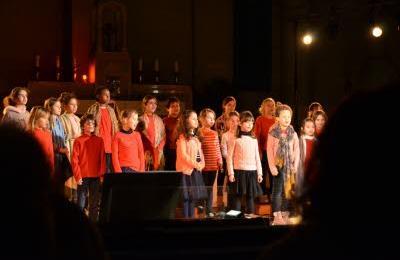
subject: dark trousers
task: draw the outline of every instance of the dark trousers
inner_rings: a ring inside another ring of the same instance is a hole
[[[194,215],[194,210],[196,202],[196,201],[189,199],[185,199],[183,202],[183,214],[185,218],[192,218]]]
[[[262,166],[263,176],[263,180],[261,184],[261,187],[263,191],[263,194],[266,195],[270,196],[272,192],[273,188],[273,177],[270,170],[266,151],[263,151],[261,160]]]
[[[284,185],[284,175],[280,170],[277,176],[273,176],[273,186],[271,200],[272,198],[272,211],[274,212],[283,211],[287,211],[288,209],[288,202],[285,196]]]
[[[110,153],[106,153],[106,173],[111,173],[115,171],[113,171],[112,162],[112,154]]]
[[[88,196],[89,198],[88,204],[89,212],[89,219],[90,219],[95,222],[98,218],[99,211],[100,193],[100,178],[96,177],[98,178],[83,178],[82,181],[82,185],[78,185],[77,189],[78,197],[78,206],[83,210],[85,206],[87,199]]]
[[[164,152],[165,160],[165,170],[175,171],[176,169],[176,149],[173,149],[165,148]]]
[[[246,201],[246,213],[255,213],[255,210],[254,197],[247,195],[242,196],[238,195],[235,195],[234,200],[234,209],[238,211],[241,211],[241,205],[243,197],[245,197]]]
[[[122,173],[136,173],[138,172],[129,167],[121,167]]]
[[[214,184],[217,172],[218,171],[203,171],[203,177],[205,186],[207,190],[207,196],[208,196],[206,200],[206,212],[209,213],[212,211],[213,193],[213,184]]]

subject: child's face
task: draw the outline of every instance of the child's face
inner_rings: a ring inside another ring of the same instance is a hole
[[[152,99],[148,100],[148,101],[145,106],[145,112],[147,113],[151,113],[151,114],[155,113],[155,112],[157,108],[157,103],[156,99]]]
[[[61,115],[61,105],[60,101],[57,101],[57,103],[56,101],[52,107],[52,114],[59,116]]]
[[[309,121],[307,121],[304,126],[304,134],[308,136],[314,136],[315,130],[315,126],[313,122]]]
[[[123,117],[122,122],[125,127],[131,128],[129,129],[135,130],[138,123],[138,114],[134,113],[133,112],[129,118],[124,118]]]
[[[206,116],[202,119],[202,124],[203,122],[204,127],[208,127],[210,128],[214,125],[215,121],[215,117],[213,113],[208,112],[207,114],[206,112]]]
[[[171,103],[169,109],[168,107],[168,112],[170,117],[174,117],[175,118],[179,116],[180,110],[180,103],[178,102],[173,102],[175,103]]]
[[[229,129],[236,130],[239,124],[239,117],[237,116],[231,116],[229,119],[228,123],[229,125]]]
[[[78,106],[78,104],[77,99],[73,98],[72,98],[66,106],[65,104],[65,110],[68,114],[69,113],[75,114],[77,110]]]
[[[40,117],[36,122],[36,127],[42,129],[48,129],[49,125],[49,114],[46,114],[46,116]]]
[[[243,121],[240,125],[241,127],[241,131],[245,132],[249,132],[253,129],[254,121],[255,120],[248,120],[244,122]]]
[[[274,115],[275,111],[275,106],[274,102],[270,101],[268,101],[264,106],[263,114],[266,115],[270,115],[268,116]]]
[[[316,119],[315,120],[315,125],[317,129],[322,129],[324,127],[325,123],[325,119],[322,115],[318,115]]]
[[[191,113],[187,120],[188,128],[192,130],[198,128],[198,123],[197,114],[195,113]]]
[[[15,103],[18,105],[26,105],[28,100],[28,94],[25,90],[21,90],[21,92],[20,90],[17,96],[17,100],[15,100]]]
[[[235,111],[236,106],[236,102],[235,101],[231,101],[227,103],[224,107],[225,113],[228,114],[231,112]]]
[[[89,134],[93,133],[95,129],[95,124],[94,120],[86,120],[85,124],[84,122],[83,131],[84,133]]]
[[[291,113],[289,110],[284,110],[280,112],[278,119],[279,125],[283,127],[288,127],[290,125],[291,121],[292,114]]]
[[[103,89],[105,90],[102,90],[99,96],[99,100],[98,98],[99,103],[104,104],[108,104],[110,101],[110,91],[107,89]]]

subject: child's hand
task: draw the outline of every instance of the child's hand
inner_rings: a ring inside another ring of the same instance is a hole
[[[231,182],[235,182],[235,179],[234,175],[229,175],[229,181]]]
[[[291,167],[291,171],[294,175],[297,171],[294,167]]]
[[[82,178],[78,180],[77,183],[78,185],[82,185],[83,183]]]
[[[272,169],[271,168],[271,173],[273,176],[277,176],[278,174],[279,173],[277,168],[276,167]]]
[[[218,165],[219,170],[222,172],[223,170],[223,163],[221,162],[219,162]]]
[[[61,148],[59,148],[59,153],[63,153],[62,154],[68,155],[68,149],[65,147]]]
[[[258,180],[257,178],[259,184],[260,183],[261,183],[263,179],[262,175],[258,175]]]

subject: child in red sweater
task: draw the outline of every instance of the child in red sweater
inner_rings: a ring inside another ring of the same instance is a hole
[[[112,145],[112,158],[114,170],[119,173],[122,172],[126,173],[139,172],[144,172],[145,168],[144,151],[141,137],[139,133],[135,131],[138,121],[138,115],[137,111],[133,110],[123,110],[120,115],[122,128],[114,137]]]
[[[178,136],[177,126],[178,126],[180,111],[180,101],[176,97],[172,97],[168,99],[167,104],[168,116],[163,119],[163,122],[165,126],[166,136],[166,142],[164,150],[165,160],[165,170],[175,170],[176,156],[176,143]]]
[[[267,153],[267,143],[268,135],[270,128],[274,125],[276,121],[275,114],[275,100],[271,98],[267,98],[262,101],[259,111],[261,115],[257,117],[255,124],[254,132],[257,139],[259,148],[260,156],[262,164],[263,172],[263,181],[261,185],[263,193],[267,203],[271,194],[272,180],[272,176],[269,170],[268,164]]]
[[[54,175],[54,152],[52,139],[52,135],[49,129],[49,119],[50,113],[43,107],[39,106],[35,106],[31,109],[28,127],[32,132],[34,136],[40,144],[45,154],[51,169],[51,171]]]
[[[100,191],[100,181],[106,170],[105,156],[103,139],[93,134],[95,130],[95,119],[93,115],[89,114],[82,117],[80,122],[82,130],[82,135],[76,139],[73,146],[72,161],[72,166],[75,179],[78,185],[77,194],[78,192],[78,205],[83,211],[88,195],[89,197],[89,201],[88,205],[89,209],[89,218],[93,221],[97,221],[99,211]]]
[[[215,121],[215,114],[213,110],[207,108],[200,111],[200,117],[201,127],[199,130],[199,137],[201,141],[203,154],[205,159],[205,166],[203,170],[203,177],[208,193],[208,197],[206,201],[206,212],[208,216],[213,217],[214,213],[212,212],[213,192],[213,187],[218,170],[222,170],[222,158],[220,145],[217,132],[211,129],[214,125]],[[221,172],[222,177],[222,181],[221,186],[223,185],[223,180],[224,176]]]

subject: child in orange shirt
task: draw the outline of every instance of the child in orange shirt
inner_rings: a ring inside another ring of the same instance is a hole
[[[116,113],[114,109],[110,104],[110,92],[107,86],[100,86],[96,91],[96,98],[97,102],[88,108],[86,114],[92,114],[96,121],[96,127],[94,131],[95,134],[103,139],[106,156],[106,161],[107,173],[112,172],[112,147],[111,149],[113,136],[119,131],[118,118]]]
[[[112,145],[112,158],[114,170],[118,173],[122,172],[127,173],[140,172],[144,172],[145,168],[144,151],[141,137],[139,133],[135,131],[138,121],[138,114],[136,110],[123,110],[120,115],[121,121],[121,130],[114,137]]]
[[[213,110],[207,108],[200,111],[200,117],[201,127],[198,131],[202,146],[202,150],[204,155],[205,161],[205,166],[203,170],[203,177],[208,193],[208,197],[206,203],[206,212],[208,216],[213,217],[214,213],[212,212],[213,192],[213,186],[216,178],[218,170],[221,171],[223,165],[220,145],[217,132],[211,129],[214,125],[215,119],[215,114]],[[221,172],[217,175],[222,175],[222,183],[217,183],[217,186],[223,186],[223,180],[224,176]]]
[[[197,115],[195,111],[187,110],[182,115],[179,124],[179,137],[177,141],[177,152],[176,171],[181,172],[182,174],[182,180],[181,184],[183,193],[183,213],[185,218],[190,218],[194,216],[194,207],[197,201],[204,199],[207,197],[203,179],[201,172],[205,166],[204,157],[201,147],[201,144],[196,135],[196,131],[198,124]]]

